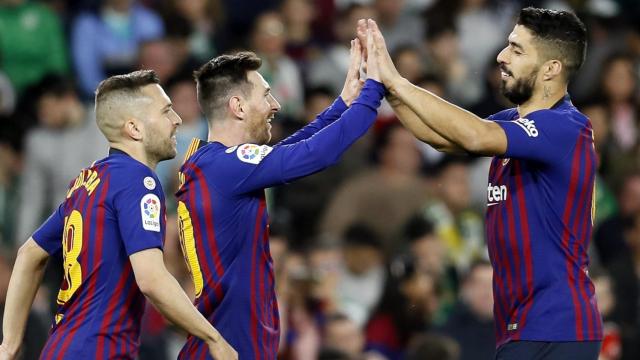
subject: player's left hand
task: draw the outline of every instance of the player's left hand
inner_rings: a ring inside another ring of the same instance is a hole
[[[360,69],[362,61],[362,46],[358,38],[351,41],[350,54],[350,62],[344,86],[340,95],[345,104],[348,106],[356,99],[360,92],[364,83],[364,81],[360,79]]]

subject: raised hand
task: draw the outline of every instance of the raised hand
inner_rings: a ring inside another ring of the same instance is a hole
[[[357,98],[363,85],[364,81],[360,79],[360,69],[362,62],[362,47],[359,39],[351,40],[350,57],[350,62],[344,86],[340,95],[345,104],[348,106]]]
[[[366,34],[367,54],[366,68],[367,78],[375,80],[379,82],[381,81],[380,74],[380,69],[379,56],[376,55],[378,51],[374,44],[373,38],[373,34],[370,28],[367,28]]]
[[[367,65],[376,63],[379,79],[389,88],[393,82],[401,77],[394,65],[388,52],[384,38],[375,21],[371,19],[367,19]],[[360,31],[360,22],[358,25],[358,31]]]

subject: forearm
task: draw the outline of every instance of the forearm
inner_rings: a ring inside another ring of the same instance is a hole
[[[401,101],[390,96],[389,103],[393,109],[397,117],[403,125],[406,128],[415,136],[420,140],[430,145],[438,151],[449,153],[463,153],[464,150],[452,142],[441,136],[427,125],[405,104],[401,102]]]
[[[27,242],[20,248],[9,283],[5,304],[3,320],[3,338],[2,343],[10,353],[16,354],[22,342],[26,326],[27,319],[35,296],[41,282],[47,261],[47,257],[37,256],[32,256],[33,252],[40,251],[44,253],[43,249],[34,249],[35,243]]]
[[[310,137],[339,118],[348,107],[342,98],[338,97],[332,104],[316,117],[316,119],[293,134],[280,142],[276,145],[283,145],[292,144]]]
[[[143,293],[162,315],[178,327],[192,335],[206,341],[219,341],[220,335],[207,320],[192,304],[190,300],[177,281],[168,271],[164,270],[162,274],[158,274],[153,280],[153,283],[146,287]]]
[[[412,84],[404,78],[399,78],[394,80],[388,90],[412,110],[424,124],[431,129],[438,135],[464,150],[468,152],[476,153],[484,150],[486,146],[484,142],[487,138],[488,128],[488,122],[467,111],[436,96],[427,91]]]

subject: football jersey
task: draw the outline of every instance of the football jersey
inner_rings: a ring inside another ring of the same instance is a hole
[[[163,191],[156,175],[150,168],[121,151],[112,149],[109,156],[82,170],[80,174],[71,184],[65,200],[49,218],[33,235],[33,239],[50,255],[62,254],[64,278],[57,297],[58,308],[49,337],[41,354],[41,359],[134,359],[138,353],[140,328],[145,300],[136,283],[129,258],[133,253],[152,248],[162,248],[165,232],[165,212]]]
[[[229,147],[217,142],[208,143],[194,139],[179,175],[182,184],[177,192],[180,238],[183,252],[194,282],[197,308],[238,352],[240,359],[276,359],[280,333],[279,316],[275,293],[273,264],[269,248],[268,216],[263,189],[286,183],[321,170],[337,162],[344,151],[361,136],[374,123],[384,90],[380,83],[368,79],[360,95],[348,109],[342,100],[338,99],[313,122],[273,147],[265,145],[245,144]],[[179,356],[180,359],[210,359],[206,343],[190,335]]]
[[[503,128],[508,141],[506,154],[493,158],[490,169],[487,196],[486,228],[489,253],[494,270],[493,282],[495,330],[498,346],[513,340],[546,341],[585,341],[602,340],[601,317],[597,307],[594,288],[588,274],[589,259],[588,250],[595,208],[594,197],[596,158],[590,121],[574,107],[567,95],[551,108],[531,112],[521,119],[516,109],[510,109],[497,113],[489,118]]]

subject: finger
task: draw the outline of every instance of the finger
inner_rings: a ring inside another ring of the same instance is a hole
[[[361,44],[364,52],[363,56],[366,62],[367,54],[366,34],[367,26],[367,20],[363,19],[359,19],[357,25],[357,29],[356,33],[358,38],[359,38]]]
[[[376,45],[380,47],[384,47],[384,39],[379,28],[378,28],[377,24],[374,20],[370,19],[368,19],[368,29],[371,31],[372,35],[372,40],[376,42]]]
[[[357,37],[354,41],[354,49],[355,53],[354,66],[355,70],[359,70],[362,59],[362,44],[361,42]]]

